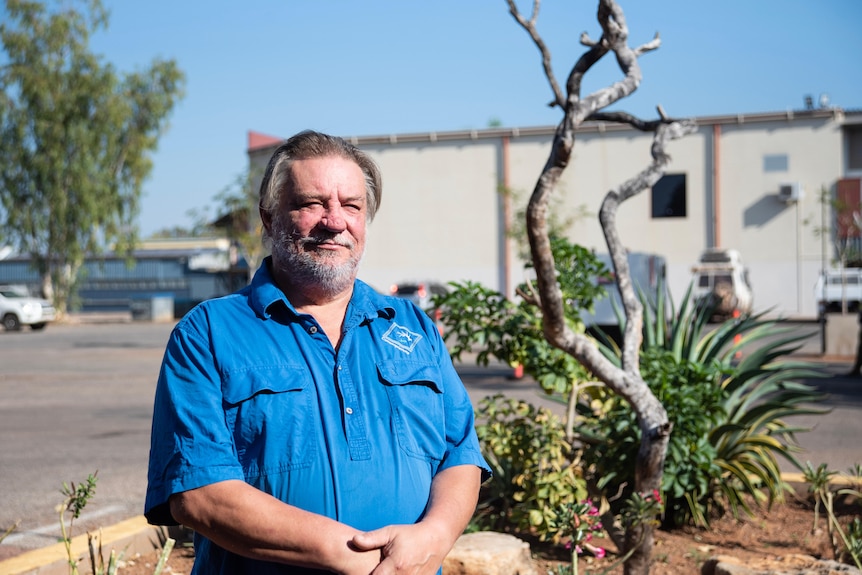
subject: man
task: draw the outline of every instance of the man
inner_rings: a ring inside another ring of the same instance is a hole
[[[381,178],[373,160],[344,140],[315,132],[302,132],[283,143],[273,154],[261,183],[260,215],[272,251],[249,286],[232,295],[200,304],[178,323],[168,342],[156,392],[145,514],[153,524],[183,524],[195,530],[195,573],[248,574],[336,572],[344,574],[435,573],[475,510],[481,478],[488,473],[474,432],[472,407],[435,326],[425,313],[406,300],[382,296],[355,277],[365,244],[366,224],[374,217],[381,198]]]

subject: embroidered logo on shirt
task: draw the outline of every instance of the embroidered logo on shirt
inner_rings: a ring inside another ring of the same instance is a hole
[[[383,334],[382,339],[387,343],[409,354],[423,337],[422,335],[411,331],[400,325],[393,323],[391,327]]]

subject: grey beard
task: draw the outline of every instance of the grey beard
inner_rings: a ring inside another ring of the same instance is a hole
[[[331,254],[315,251],[315,247],[322,239],[311,236],[299,237],[287,231],[278,217],[273,223],[272,244],[273,263],[287,276],[294,287],[319,290],[330,296],[338,295],[346,291],[352,286],[362,254],[353,252],[353,243],[338,242],[351,248],[351,258],[341,265],[330,261]]]

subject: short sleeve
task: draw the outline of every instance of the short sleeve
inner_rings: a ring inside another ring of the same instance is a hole
[[[162,364],[155,394],[145,510],[145,515],[151,524],[173,525],[177,523],[170,514],[168,502],[171,495],[221,481],[243,478],[242,468],[238,460],[232,435],[225,422],[221,381],[206,331],[206,323],[199,315],[186,316],[173,331],[168,342]]]
[[[439,338],[440,350],[439,363],[444,380],[443,384],[446,419],[446,432],[447,450],[446,455],[438,470],[461,465],[476,465],[482,469],[482,482],[491,477],[491,471],[482,454],[475,428],[475,419],[473,405],[461,379],[456,370],[441,338]]]

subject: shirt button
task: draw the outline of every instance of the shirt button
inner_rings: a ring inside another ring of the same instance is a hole
[[[308,333],[314,334],[318,331],[316,326],[311,326],[308,331],[310,332]]]
[[[345,412],[349,415],[351,415],[353,413],[353,409],[351,407],[347,407],[345,410]]]

